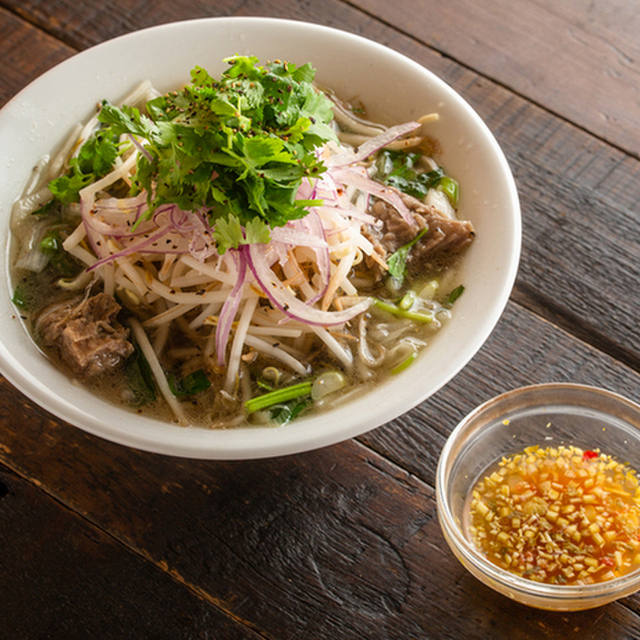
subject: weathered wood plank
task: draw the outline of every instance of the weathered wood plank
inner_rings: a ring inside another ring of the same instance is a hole
[[[640,153],[640,123],[636,115],[640,110],[640,15],[635,4],[626,0],[609,0],[605,2],[522,0],[515,5],[509,0],[495,0],[483,3],[472,0],[455,0],[444,3],[433,0],[406,0],[400,3],[390,3],[383,0],[355,0],[351,3],[433,48],[539,104],[638,157]]]
[[[534,612],[509,601],[476,583],[454,559],[440,534],[431,483],[442,442],[462,412],[494,394],[517,383],[568,378],[629,390],[638,387],[639,376],[512,304],[499,330],[474,363],[433,399],[405,417],[360,439],[409,469],[410,473],[354,440],[304,455],[269,460],[231,463],[182,460],[148,454],[107,443],[55,421],[29,401],[21,398],[4,382],[0,383],[0,461],[43,486],[57,499],[120,542],[267,637],[325,638],[492,637],[546,637],[632,638],[640,634],[640,618],[628,607],[637,607],[639,595],[601,610],[571,615]],[[451,611],[465,611],[461,617],[451,617]]]
[[[141,558],[66,508],[29,482],[0,467],[0,637],[8,639],[33,640],[47,638],[68,640],[142,638],[166,639],[222,637],[232,639],[257,640],[258,636],[248,628],[225,615],[211,602],[179,584],[169,574]]]
[[[21,20],[4,9],[0,9],[0,40],[3,44],[2,48],[3,54],[1,63],[0,84],[0,105],[4,105],[9,99],[30,82],[59,62],[70,56],[74,51],[67,46]]]
[[[180,585],[177,599],[194,592],[203,602],[189,602],[198,616],[210,602],[268,638],[405,638],[409,637],[522,638],[631,638],[640,636],[639,595],[597,611],[570,615],[539,612],[521,607],[482,587],[460,567],[444,544],[435,516],[432,485],[437,458],[447,433],[471,407],[503,390],[531,382],[561,379],[599,384],[638,398],[638,374],[512,303],[492,339],[467,369],[431,400],[404,417],[360,439],[306,455],[249,463],[214,463],[163,458],[112,445],[56,421],[0,380],[0,462],[8,479],[30,496],[26,515],[0,505],[1,536],[19,522],[25,539],[50,540],[34,523],[67,521],[64,510],[35,487],[44,486],[54,499],[88,520],[81,522],[69,514],[66,539],[73,541],[76,529],[112,547],[92,565],[99,582],[89,581],[81,563],[43,565],[39,578],[89,586],[81,618],[93,615],[90,599],[101,597],[129,616],[134,604],[107,567],[135,557],[130,584],[147,590],[155,577],[166,587],[167,573]],[[639,302],[624,289],[637,281],[638,164],[631,158],[427,48],[340,2],[256,2],[247,8],[242,2],[228,3],[224,10],[305,18],[360,32],[407,53],[445,78],[477,107],[503,143],[520,183],[525,213],[525,249],[516,298],[636,366],[640,347],[634,323]],[[66,47],[0,10],[0,27],[13,24],[23,35],[14,42],[29,60],[14,62],[29,71],[70,54],[73,49],[140,26],[212,12],[204,3],[154,3],[147,11],[123,1],[102,10],[87,4],[70,6],[58,1],[19,4],[15,9],[68,40]],[[13,610],[40,601],[37,594],[17,590]],[[23,76],[5,80],[3,59],[0,87],[8,97]],[[165,602],[152,601],[142,616],[167,614]],[[75,557],[88,547],[70,543],[63,558]],[[55,626],[67,623],[45,604],[43,610]],[[7,555],[16,563],[18,538],[11,538]],[[198,629],[202,638],[212,631],[205,620]],[[600,329],[605,308],[611,325]],[[13,478],[11,469],[32,483]],[[19,578],[17,567],[5,575]]]

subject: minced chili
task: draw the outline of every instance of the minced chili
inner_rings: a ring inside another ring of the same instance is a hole
[[[523,577],[546,583],[571,585],[603,582],[640,568],[640,486],[634,469],[597,450],[584,450],[572,446],[546,447],[531,446],[520,453],[502,459],[497,467],[476,484],[468,504],[468,522],[470,537],[478,549],[494,564]]]

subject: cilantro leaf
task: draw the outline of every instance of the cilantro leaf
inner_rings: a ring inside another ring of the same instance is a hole
[[[430,171],[418,171],[415,166],[421,156],[420,154],[402,151],[383,150],[378,161],[378,167],[383,182],[407,194],[422,200],[431,188],[436,187],[444,177],[444,171],[439,167]]]
[[[119,153],[118,137],[110,127],[100,129],[83,144],[77,155],[69,161],[69,170],[63,175],[51,181],[48,186],[55,199],[64,204],[70,204],[79,200],[79,192],[85,187],[110,172]]]
[[[267,224],[256,217],[245,225],[246,242],[249,244],[252,243],[268,243],[270,239],[270,229]]]
[[[234,215],[230,215],[226,218],[221,217],[217,221],[213,236],[217,243],[219,253],[222,254],[229,248],[238,248],[245,240],[242,227],[238,218]]]
[[[399,248],[391,255],[387,261],[388,271],[390,275],[398,281],[398,285],[402,286],[405,278],[407,269],[406,264],[410,250],[429,229],[425,228],[419,233],[408,243]]]

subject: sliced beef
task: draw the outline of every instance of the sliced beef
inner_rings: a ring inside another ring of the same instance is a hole
[[[43,312],[37,322],[37,330],[47,346],[57,347],[62,361],[68,365],[75,374],[91,377],[116,367],[133,352],[133,346],[128,339],[129,330],[121,325],[117,318],[120,307],[113,297],[103,292],[87,299],[76,299],[54,305]]]
[[[470,244],[474,236],[474,229],[471,222],[448,217],[432,206],[428,205],[413,197],[399,193],[403,201],[410,211],[416,224],[409,224],[392,205],[378,199],[371,208],[371,213],[382,222],[381,228],[370,227],[366,235],[373,243],[376,251],[381,257],[385,258],[414,239],[425,228],[429,229],[412,248],[407,261],[407,268],[415,274],[435,260],[441,261],[445,254],[457,254]],[[377,263],[371,261],[371,267]]]

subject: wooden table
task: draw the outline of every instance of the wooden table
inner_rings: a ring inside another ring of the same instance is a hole
[[[634,0],[564,0],[447,0],[312,0],[112,0],[2,0],[0,12],[0,103],[4,102],[35,77],[79,50],[132,30],[174,20],[219,15],[264,15],[313,21],[362,34],[410,56],[446,80],[474,106],[498,138],[515,173],[521,197],[524,222],[523,254],[517,283],[505,314],[485,347],[447,387],[407,415],[357,439],[306,454],[256,462],[189,461],[149,454],[102,441],[52,417],[0,379],[0,639],[267,639],[572,638],[640,638],[640,595],[583,613],[552,613],[527,608],[496,594],[465,571],[446,546],[435,515],[434,473],[446,435],[471,408],[501,392],[527,383],[570,381],[598,385],[640,401],[640,264],[640,13]]]

